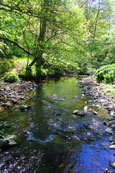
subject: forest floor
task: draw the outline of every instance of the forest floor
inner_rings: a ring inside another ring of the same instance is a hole
[[[80,81],[80,85],[79,86],[81,89],[82,95],[87,97],[91,97],[92,100],[90,101],[95,102],[99,104],[105,108],[106,109],[107,109],[109,114],[114,118],[115,118],[115,92],[114,94],[115,90],[115,84],[113,84],[109,85],[109,87],[104,87],[108,85],[102,84],[98,83],[97,83],[95,78],[91,76],[87,76],[89,77],[82,78]]]

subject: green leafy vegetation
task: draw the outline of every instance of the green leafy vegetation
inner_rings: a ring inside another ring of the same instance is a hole
[[[115,94],[115,85],[107,84],[103,84],[102,82],[101,87],[105,90],[103,91],[107,94]]]
[[[8,72],[5,74],[4,81],[7,82],[11,83],[19,81],[19,77],[17,71],[16,73],[16,69],[14,69],[10,72]]]
[[[100,67],[97,71],[94,76],[95,76],[98,82],[102,82],[102,81],[106,83],[111,83],[115,81],[115,64],[111,64],[113,65],[108,65]]]
[[[4,57],[0,58],[0,74],[2,74],[6,72],[11,68],[15,67],[13,59],[9,58],[2,58]]]
[[[5,129],[0,129],[0,137],[4,137],[5,133]]]
[[[80,74],[87,74],[87,70],[90,68],[98,68],[104,65],[111,64],[115,64],[115,39],[114,16],[115,12],[114,5],[114,0],[94,0],[82,1],[42,0],[37,1],[33,0],[16,1],[12,0],[0,1],[0,59],[2,59],[3,64],[0,64],[0,73],[4,72],[11,68],[9,63],[11,58],[15,56],[17,58],[12,60],[17,67],[15,63],[20,64],[17,71],[23,76],[28,76],[29,79],[33,78],[37,78],[41,79],[51,75],[51,76],[60,75],[73,72]],[[106,74],[105,80],[109,83],[108,78],[113,74]],[[20,57],[26,57],[25,60]],[[20,68],[22,70],[19,72]]]

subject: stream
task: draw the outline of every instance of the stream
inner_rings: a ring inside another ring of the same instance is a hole
[[[75,77],[63,77],[57,81],[52,80],[38,84],[38,88],[33,91],[25,94],[30,98],[25,102],[20,103],[20,105],[28,105],[32,108],[27,110],[22,111],[19,106],[13,106],[7,109],[0,113],[0,121],[6,123],[8,127],[5,131],[7,137],[10,135],[15,135],[14,137],[17,144],[12,146],[8,148],[4,148],[0,150],[0,173],[13,173],[17,172],[22,173],[24,172],[29,173],[93,173],[103,173],[106,168],[107,168],[114,172],[114,169],[110,165],[110,160],[114,161],[114,155],[113,157],[114,150],[109,149],[110,142],[109,139],[111,134],[106,132],[107,126],[102,123],[111,118],[105,109],[91,102],[91,99],[83,96],[78,85],[80,84]],[[87,109],[83,115],[74,114],[73,111],[75,110],[84,111],[84,107],[87,108],[87,105],[90,110],[87,113]]]

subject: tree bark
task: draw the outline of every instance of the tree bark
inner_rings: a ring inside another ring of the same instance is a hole
[[[29,69],[30,68],[36,63],[37,63],[39,67],[43,64],[44,61],[42,56],[44,52],[45,40],[44,42],[46,33],[47,22],[46,19],[46,14],[44,16],[44,13],[46,13],[46,9],[45,10],[43,9],[44,11],[43,14],[44,17],[40,19],[40,33],[37,41],[37,45],[35,53],[35,56],[33,60],[29,65]],[[47,1],[45,0],[44,1],[43,8],[46,6],[47,6],[48,0]]]

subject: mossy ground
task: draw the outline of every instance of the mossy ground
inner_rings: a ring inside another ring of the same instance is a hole
[[[113,84],[104,84],[104,83],[100,85],[102,87],[100,88],[104,88],[103,89],[106,94],[115,94],[115,83]]]

